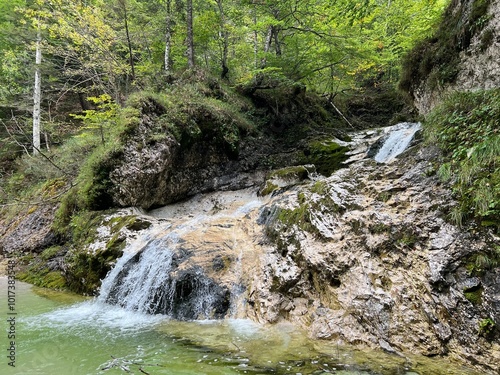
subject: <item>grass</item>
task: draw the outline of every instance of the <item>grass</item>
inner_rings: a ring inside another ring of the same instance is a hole
[[[493,228],[497,233],[500,229],[500,130],[498,126],[500,119],[500,89],[469,93],[455,93],[451,95],[429,115],[424,123],[425,134],[428,142],[436,144],[443,150],[444,160],[438,171],[438,176],[452,184],[455,195],[460,203],[452,209],[451,215],[456,224],[461,225],[464,220],[472,218],[477,220],[480,224]]]

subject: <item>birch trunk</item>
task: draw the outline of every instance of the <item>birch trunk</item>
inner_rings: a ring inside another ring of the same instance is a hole
[[[38,28],[36,44],[35,72],[34,92],[33,123],[33,155],[38,155],[40,148],[41,118],[41,77],[40,66],[42,61],[41,38],[41,32],[40,28]]]

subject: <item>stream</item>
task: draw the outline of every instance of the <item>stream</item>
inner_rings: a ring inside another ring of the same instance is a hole
[[[459,367],[443,359],[403,356],[368,350],[361,351],[326,340],[310,340],[307,333],[289,323],[265,324],[250,319],[243,295],[244,287],[254,275],[252,268],[260,263],[259,247],[255,240],[256,219],[267,198],[257,197],[255,192],[248,191],[213,193],[195,197],[188,201],[143,213],[154,225],[136,236],[126,247],[123,255],[103,281],[100,295],[93,299],[34,287],[15,280],[15,316],[3,297],[0,309],[3,353],[12,354],[11,358],[3,354],[0,373],[9,375],[106,374],[232,375],[237,374],[317,375],[324,374],[419,375],[432,374],[477,374],[472,370]],[[397,129],[399,136],[386,135],[395,147],[381,147],[375,159],[378,163],[391,160],[407,147],[418,128],[412,125],[404,124]],[[8,278],[0,277],[0,295],[8,296]],[[213,258],[217,247],[223,256]],[[15,335],[11,342],[6,338],[9,332]]]
[[[305,333],[287,324],[263,326],[246,319],[183,321],[172,320],[163,315],[148,315],[105,304],[94,299],[87,301],[76,295],[42,289],[16,281],[16,344],[15,367],[8,366],[3,355],[2,374],[36,375],[131,374],[207,375],[258,374],[368,374],[398,374],[405,375],[428,374],[475,374],[471,371],[455,372],[446,361],[434,360],[433,370],[412,370],[404,358],[379,352],[362,352],[339,346],[334,343],[309,340]],[[6,295],[7,279],[3,276],[0,280],[1,295]],[[422,357],[417,365],[429,366],[431,361]],[[0,324],[2,332],[7,332],[7,321],[3,318]],[[6,304],[2,302],[1,311],[2,317],[7,316]],[[8,349],[6,339],[2,337],[3,350]],[[440,367],[444,372],[434,372]]]

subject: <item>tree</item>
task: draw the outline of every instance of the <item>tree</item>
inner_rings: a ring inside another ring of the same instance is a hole
[[[194,44],[193,21],[193,4],[192,0],[187,0],[187,21],[186,19],[187,27],[187,38],[186,40],[187,44],[187,48],[188,66],[190,69],[195,67],[194,53]]]
[[[41,116],[41,77],[40,66],[42,61],[41,38],[41,29],[40,22],[38,19],[38,26],[36,42],[35,72],[34,89],[33,100],[34,98],[33,115],[33,154],[38,155],[40,148]]]
[[[222,43],[221,70],[222,68],[221,77],[222,79],[226,79],[229,72],[228,63],[229,34],[226,25],[226,17],[224,11],[223,4],[223,0],[216,0],[217,6],[219,11],[220,23],[220,29],[219,34],[221,35]]]
[[[166,20],[165,24],[166,28],[165,37],[165,42],[164,65],[164,69],[167,74],[171,74],[171,63],[170,65],[171,58],[171,54],[172,32],[172,11],[171,0],[166,0]]]

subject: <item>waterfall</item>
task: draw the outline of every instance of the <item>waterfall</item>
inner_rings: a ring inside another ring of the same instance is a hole
[[[245,279],[249,278],[248,273],[249,261],[255,263],[254,239],[252,226],[258,222],[250,216],[264,204],[263,199],[257,199],[254,192],[249,190],[237,192],[221,192],[197,196],[186,202],[167,206],[148,213],[148,219],[155,224],[127,247],[123,255],[103,281],[98,302],[120,306],[125,309],[147,314],[164,314],[173,318],[185,320],[221,318],[238,315],[240,306],[244,306]],[[373,138],[367,140],[368,156],[381,163],[390,162],[407,148],[421,124],[403,123],[385,129],[369,131]]]
[[[390,162],[408,148],[416,133],[421,127],[421,123],[411,123],[405,122],[386,129],[388,134],[380,139],[380,142],[377,142],[378,146],[382,143],[382,145],[374,157],[375,161],[382,163],[386,163]]]
[[[253,195],[243,198],[243,202],[228,202],[225,197],[235,193],[215,193],[202,198],[196,197],[190,201],[160,209],[151,213],[149,219],[155,222],[154,226],[126,247],[123,255],[102,282],[98,302],[119,306],[125,309],[148,314],[164,314],[176,319],[186,320],[222,318],[231,313],[240,294],[241,260],[247,247],[236,228],[245,224],[245,219],[240,221],[263,203]],[[241,196],[232,199],[237,201]]]

